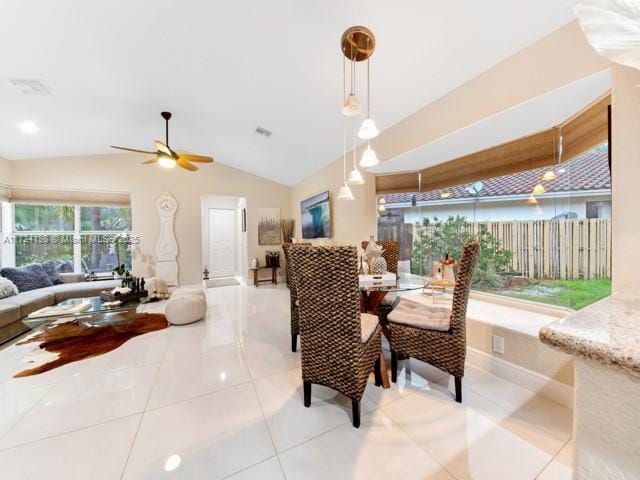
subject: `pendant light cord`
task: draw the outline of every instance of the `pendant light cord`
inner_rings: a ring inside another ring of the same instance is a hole
[[[370,62],[371,54],[367,59],[367,117],[371,119],[371,102],[370,81]],[[369,50],[370,44],[370,40],[368,36],[367,38],[367,47]]]

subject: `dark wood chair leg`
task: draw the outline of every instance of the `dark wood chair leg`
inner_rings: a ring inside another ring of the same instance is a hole
[[[456,376],[454,377],[455,389],[455,396],[456,402],[461,403],[462,403],[462,377]]]
[[[397,383],[397,379],[398,359],[398,353],[392,350],[391,353],[391,369],[392,381],[393,383]]]
[[[312,384],[308,381],[304,381],[303,383],[304,397],[304,405],[305,407],[309,407],[311,403],[311,388]]]
[[[291,334],[291,348],[292,352],[296,352],[297,350],[297,334]]]
[[[360,402],[357,400],[353,400],[352,398],[352,407],[353,425],[355,428],[359,428],[360,424]]]
[[[375,386],[381,386],[382,384],[382,377],[381,366],[379,356],[374,365]]]

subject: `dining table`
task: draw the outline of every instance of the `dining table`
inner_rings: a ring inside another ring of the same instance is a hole
[[[390,332],[386,324],[382,321],[378,315],[380,306],[385,297],[392,293],[400,293],[423,289],[424,285],[404,283],[396,276],[396,284],[383,284],[380,282],[368,282],[365,275],[359,275],[359,288],[361,296],[360,300],[362,313],[369,313],[378,316],[378,320],[381,327],[382,333],[389,341],[390,337]],[[382,375],[382,386],[386,389],[390,389],[390,383],[387,370],[386,361],[382,349],[380,350],[380,367]]]

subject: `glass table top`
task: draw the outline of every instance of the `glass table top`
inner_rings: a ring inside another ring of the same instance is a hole
[[[56,306],[63,306],[85,304],[89,304],[88,308],[80,312],[60,313],[49,316],[33,317],[31,318],[27,316],[22,319],[23,324],[32,329],[37,327],[45,323],[53,321],[62,318],[75,318],[83,316],[94,315],[115,312],[119,312],[137,309],[140,304],[140,300],[131,300],[116,306],[104,306],[108,301],[102,299],[98,296],[83,298],[73,298],[57,303]]]

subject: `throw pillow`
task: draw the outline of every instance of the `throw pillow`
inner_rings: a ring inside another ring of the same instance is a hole
[[[57,270],[54,261],[49,261],[42,264],[43,269],[44,269],[53,285],[63,284],[63,281]]]
[[[53,285],[46,272],[40,264],[32,264],[14,268],[7,267],[0,269],[0,274],[4,277],[12,281],[17,287],[20,293],[21,292],[47,287]]]
[[[18,294],[18,289],[14,283],[10,280],[8,278],[0,277],[0,299],[9,297]]]

